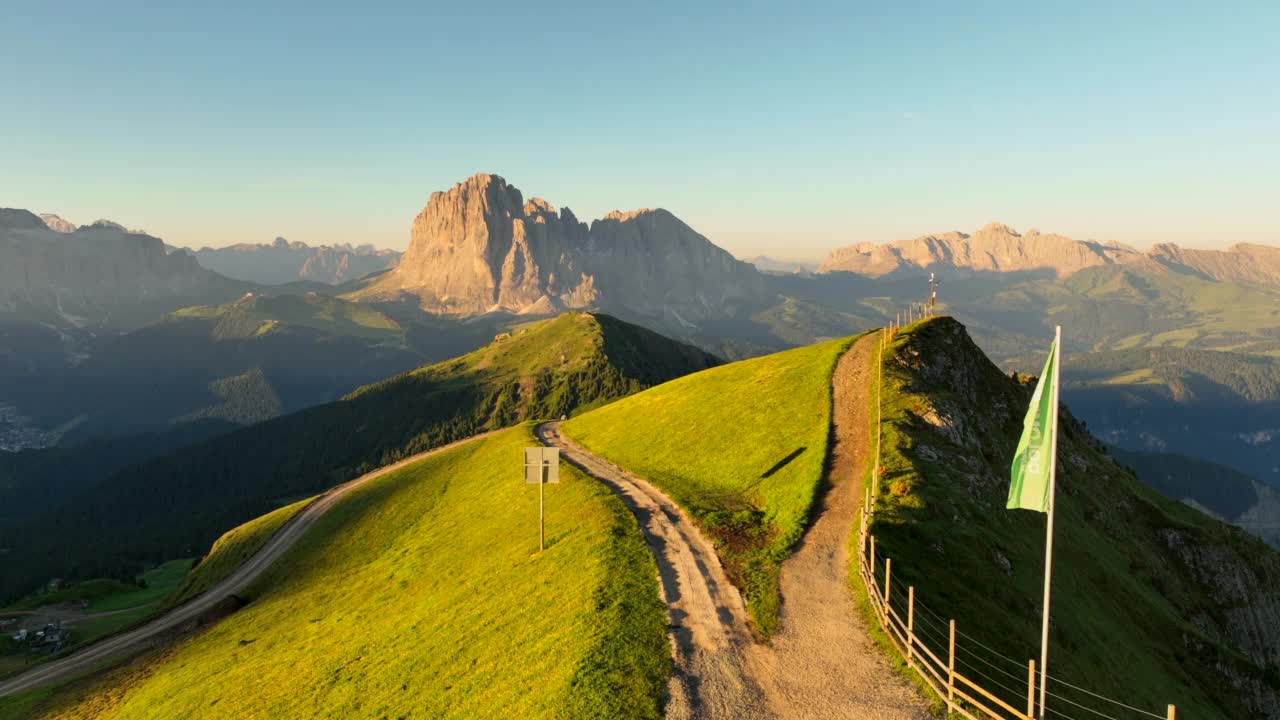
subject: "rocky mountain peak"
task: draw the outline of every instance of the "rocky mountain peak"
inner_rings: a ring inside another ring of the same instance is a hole
[[[566,207],[557,216],[554,204],[537,196],[524,203],[522,193],[500,176],[480,172],[446,191],[434,192],[411,226],[409,247],[398,266],[358,293],[359,298],[409,298],[433,313],[468,315],[490,312],[544,313],[566,308],[601,307],[625,314],[661,317],[675,323],[693,324],[708,316],[731,312],[743,299],[763,294],[763,280],[752,266],[735,259],[665,210],[614,211],[587,226]]]
[[[32,230],[47,229],[47,225],[36,215],[24,209],[0,208],[0,230],[6,229],[19,230]]]
[[[49,213],[43,213],[38,216],[44,223],[50,229],[63,234],[74,232],[78,226],[55,214]]]
[[[1016,237],[1021,237],[1016,231],[1007,225],[998,221],[994,221],[987,224],[976,233],[978,235],[1004,235]]]

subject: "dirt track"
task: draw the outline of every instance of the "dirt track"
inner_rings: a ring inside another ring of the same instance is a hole
[[[364,483],[432,455],[491,434],[485,433],[421,453],[371,472],[331,489],[296,514],[278,530],[258,552],[233,573],[209,590],[184,604],[145,624],[90,645],[63,658],[39,665],[30,670],[0,682],[0,697],[49,684],[68,680],[91,671],[102,663],[154,647],[182,630],[197,623],[203,615],[217,611],[220,603],[230,596],[242,592],[297,542],[310,527],[341,498]]]
[[[567,460],[613,488],[636,515],[658,565],[663,597],[667,603],[676,672],[670,685],[667,720],[761,718],[901,720],[928,718],[925,701],[896,675],[870,637],[853,604],[848,573],[848,541],[857,517],[862,471],[869,452],[869,404],[873,387],[872,363],[880,339],[873,334],[861,340],[839,360],[833,379],[835,441],[829,469],[829,486],[816,511],[816,519],[781,572],[782,613],[780,629],[769,645],[754,644],[747,629],[745,608],[737,590],[728,583],[714,550],[685,513],[657,488],[580,447],[559,433],[559,422],[538,427],[543,442],[560,447]]]

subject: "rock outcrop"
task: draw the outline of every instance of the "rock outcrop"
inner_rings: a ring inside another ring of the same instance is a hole
[[[1088,267],[1126,261],[1134,252],[1122,246],[1080,241],[1054,234],[1045,234],[1033,229],[1024,235],[1001,223],[992,222],[971,235],[956,231],[879,245],[864,242],[834,250],[819,267],[818,272],[850,272],[877,277],[903,271],[920,270],[936,267],[982,272],[1044,271],[1061,278]]]
[[[919,273],[932,269],[971,272],[1040,272],[1061,278],[1090,267],[1115,264],[1158,264],[1174,271],[1191,273],[1212,280],[1280,285],[1280,248],[1262,245],[1238,244],[1222,251],[1185,249],[1173,244],[1158,244],[1146,253],[1116,242],[1099,243],[1031,230],[1022,235],[1002,223],[991,223],[971,235],[956,231],[879,245],[864,242],[832,250],[817,272],[849,272],[874,277],[900,273]]]
[[[273,243],[267,244],[239,244],[218,248],[204,247],[195,251],[188,250],[202,266],[231,278],[266,285],[281,284],[303,280],[331,284],[339,284],[361,278],[373,273],[383,271],[395,265],[402,253],[388,249],[378,249],[370,245],[353,246],[349,244],[310,246],[301,242],[292,242],[278,236]]]
[[[62,233],[70,233],[75,231],[79,226],[55,214],[49,213],[43,213],[38,216],[44,223],[48,227],[52,230]]]
[[[1234,245],[1222,251],[1210,250],[1185,249],[1173,244],[1161,244],[1154,246],[1148,254],[1153,260],[1175,269],[1185,269],[1215,280],[1247,283],[1280,285],[1280,247],[1241,243]]]
[[[587,226],[566,207],[559,210],[542,198],[524,200],[520,191],[500,177],[482,172],[446,191],[434,193],[412,225],[410,246],[396,267],[355,295],[362,299],[410,299],[429,312],[453,315],[472,315],[490,312],[541,314],[567,309],[594,307],[634,316],[658,317],[690,328],[705,319],[736,314],[742,305],[765,295],[764,281],[752,266],[739,261],[663,209],[614,212]]]

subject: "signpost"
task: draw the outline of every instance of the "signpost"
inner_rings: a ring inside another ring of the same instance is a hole
[[[539,447],[525,447],[524,454],[524,479],[526,484],[539,484],[539,553],[545,549],[544,494],[544,485],[550,483],[559,483],[559,448]]]

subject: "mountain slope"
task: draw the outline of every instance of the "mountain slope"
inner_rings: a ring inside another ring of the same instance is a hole
[[[369,245],[308,246],[304,243],[277,238],[270,244],[239,244],[216,248],[204,247],[197,250],[180,250],[194,256],[200,265],[230,278],[266,285],[277,285],[298,281],[310,281],[336,285],[359,279],[372,273],[383,271],[395,265],[401,254],[395,250],[379,249]]]
[[[1177,705],[1180,716],[1212,718],[1280,717],[1280,616],[1280,555],[1253,537],[1149,489],[1103,454],[1103,447],[1065,412],[1060,462],[1049,675],[1138,707],[1162,712],[1168,702]],[[955,320],[940,318],[909,326],[888,348],[885,359],[884,468],[873,526],[878,558],[892,558],[896,597],[914,585],[917,601],[939,617],[916,610],[917,622],[927,616],[945,649],[947,617],[967,636],[958,671],[1001,679],[1000,669],[1026,681],[1026,658],[1038,657],[1044,530],[1042,514],[1005,510],[1009,465],[1031,390],[1027,378],[1012,379],[990,363]],[[1096,700],[1051,679],[1049,690],[1088,707]],[[1007,693],[1005,699],[1016,707],[1026,702],[1024,684],[1020,694]],[[1052,700],[1067,715],[1076,716],[1062,701]]]
[[[293,499],[315,493],[397,459],[487,430],[508,426],[530,417],[555,417],[610,400],[718,362],[707,354],[606,316],[572,313],[522,327],[467,355],[425,367],[357,390],[339,402],[323,405],[214,438],[161,459],[124,470],[78,496],[18,526],[0,528],[0,570],[0,596],[18,595],[53,576],[69,578],[132,574],[140,564],[198,553],[226,529]],[[91,541],[105,533],[114,539],[109,546]]]
[[[226,305],[185,308],[137,330],[95,341],[93,353],[73,365],[44,367],[36,376],[0,379],[0,397],[28,411],[41,426],[50,427],[75,420],[74,430],[66,435],[67,441],[98,436],[162,431],[175,423],[203,418],[217,418],[242,425],[338,398],[360,385],[412,368],[428,358],[407,346],[406,332],[395,320],[370,307],[313,294],[269,297],[250,293]]]
[[[535,443],[526,426],[463,445],[373,481],[340,501],[247,595],[250,604],[191,640],[40,701],[27,715],[48,718],[141,718],[201,716],[296,718],[334,717],[531,718],[659,718],[670,662],[655,567],[632,516],[608,490],[565,465],[560,484],[547,488],[548,549],[537,553],[537,495],[514,471],[522,447]],[[6,708],[30,699],[0,699],[0,718]]]
[[[0,313],[13,313],[30,320],[71,328],[102,324],[115,328],[135,326],[161,313],[199,301],[234,297],[243,286],[200,267],[190,256],[166,254],[162,241],[146,234],[127,231],[113,223],[102,221],[66,232],[55,230],[34,214],[24,210],[0,209]]]
[[[1280,358],[1170,347],[1078,354],[1065,370],[1064,398],[1100,438],[1133,451],[1164,452],[1174,451],[1233,467],[1280,488],[1280,468],[1276,458],[1280,448]]]
[[[1117,461],[1132,468],[1140,480],[1171,498],[1180,500],[1217,518],[1241,527],[1265,540],[1274,547],[1280,548],[1280,492],[1246,474],[1222,465],[1179,454],[1143,452],[1113,448],[1109,451]]]

